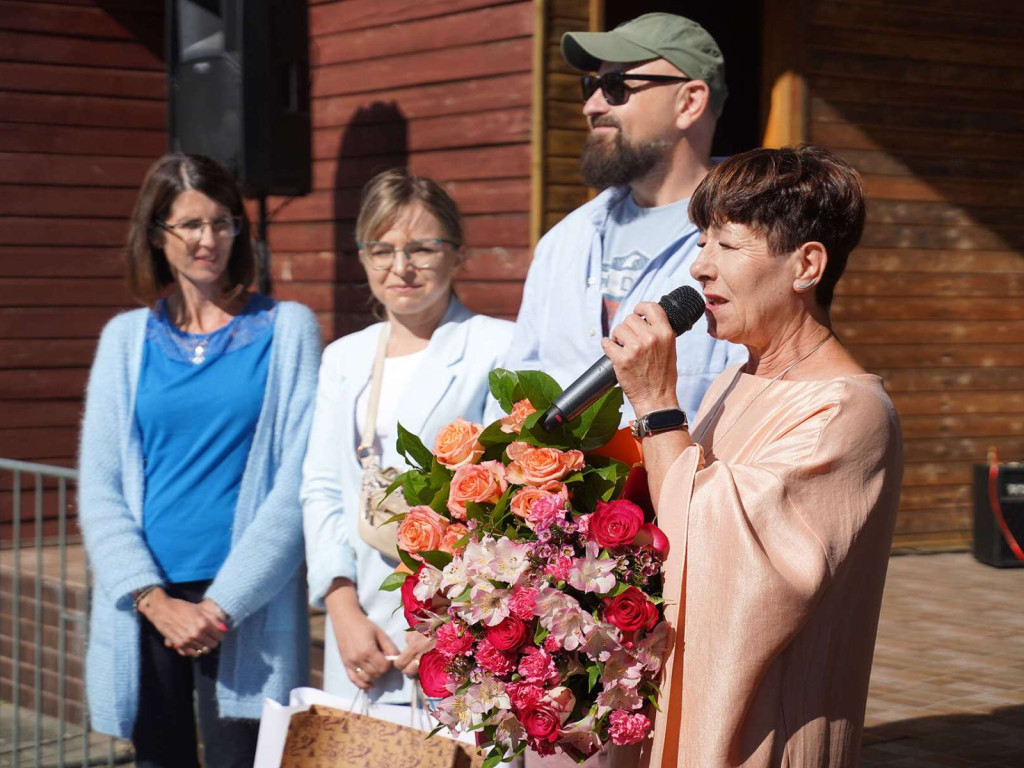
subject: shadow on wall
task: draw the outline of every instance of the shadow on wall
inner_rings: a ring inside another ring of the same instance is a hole
[[[129,32],[132,41],[141,45],[160,59],[164,59],[165,35],[165,24],[164,20],[165,0],[94,0],[96,6],[114,19]]]
[[[374,322],[373,301],[366,284],[365,274],[358,261],[355,237],[355,222],[359,207],[360,193],[365,184],[378,173],[394,167],[407,167],[409,161],[407,120],[396,102],[374,102],[368,106],[359,108],[353,115],[342,135],[338,151],[334,189],[334,250],[337,261],[333,329],[335,338],[360,329]]]

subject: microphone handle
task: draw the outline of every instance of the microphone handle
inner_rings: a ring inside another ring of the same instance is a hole
[[[577,417],[617,383],[617,378],[611,361],[607,356],[603,356],[558,396],[543,416],[542,425],[545,430],[550,430]]]

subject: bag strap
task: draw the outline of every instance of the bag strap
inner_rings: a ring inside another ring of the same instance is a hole
[[[371,382],[367,416],[357,453],[360,462],[364,468],[373,463],[373,458],[379,458],[374,446],[376,435],[376,424],[385,358],[390,334],[390,324],[385,321],[380,332],[374,362]]]

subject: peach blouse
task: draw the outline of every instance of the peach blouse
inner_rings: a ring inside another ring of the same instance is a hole
[[[677,631],[670,646],[653,740],[645,745],[644,763],[661,768],[737,766],[851,767],[857,764],[875,636],[902,475],[902,447],[898,418],[878,376],[865,374],[820,381],[767,381],[732,368],[720,375],[705,396],[692,433],[699,444],[685,450],[668,471],[658,503],[659,524],[670,538],[671,550],[664,577],[668,618]]]

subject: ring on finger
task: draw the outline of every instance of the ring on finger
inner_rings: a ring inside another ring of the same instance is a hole
[[[355,666],[357,667],[354,667],[354,672],[357,674],[364,674],[364,670],[359,666]]]

